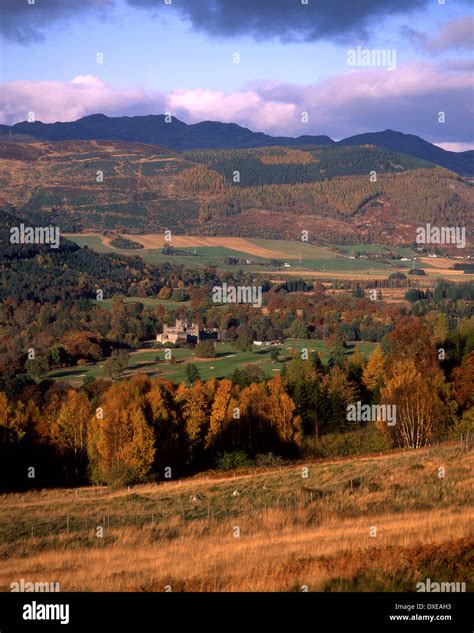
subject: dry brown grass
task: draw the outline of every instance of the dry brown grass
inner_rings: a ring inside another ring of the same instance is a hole
[[[308,464],[310,479],[301,480],[301,465],[229,476],[203,476],[181,482],[137,487],[131,491],[85,489],[36,493],[4,495],[0,499],[0,510],[9,524],[0,547],[0,589],[7,590],[10,583],[21,579],[61,582],[62,591],[164,591],[167,584],[175,591],[279,591],[300,590],[303,584],[316,591],[334,585],[344,589],[344,583],[380,584],[382,591],[397,588],[414,590],[415,582],[429,573],[448,573],[456,559],[456,581],[467,581],[462,561],[471,543],[473,513],[468,501],[472,485],[472,454],[462,453],[456,445],[411,452]],[[104,523],[105,516],[105,538],[96,538],[94,526]],[[437,477],[440,464],[447,468],[444,480]],[[36,525],[34,536],[23,528],[31,522]],[[70,514],[70,532],[66,534],[64,516]],[[240,537],[233,536],[235,527],[240,528]],[[198,495],[198,501],[192,501],[189,495]],[[369,532],[376,526],[376,537]],[[232,490],[241,493],[233,498]]]

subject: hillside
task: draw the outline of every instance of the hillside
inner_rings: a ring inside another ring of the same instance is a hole
[[[253,469],[228,473],[210,472],[192,479],[134,487],[128,491],[100,487],[27,492],[1,496],[0,558],[4,561],[0,573],[0,590],[7,591],[13,578],[27,578],[32,581],[48,578],[52,568],[57,569],[62,591],[165,591],[168,584],[172,591],[302,591],[303,584],[310,591],[416,591],[416,583],[429,577],[447,582],[465,580],[468,591],[472,589],[472,575],[469,570],[471,507],[469,499],[469,470],[472,466],[472,455],[453,444],[376,456],[365,456],[305,462],[280,467]],[[439,464],[448,464],[446,479],[438,477]],[[96,526],[103,526],[103,538],[97,538]],[[308,478],[303,480],[301,466],[308,467]]]
[[[206,121],[189,125],[173,117],[168,123],[164,115],[155,115],[128,117],[108,117],[102,114],[93,114],[71,122],[61,122],[46,124],[38,121],[33,123],[22,122],[9,126],[0,124],[0,136],[21,142],[33,138],[51,141],[80,140],[118,140],[161,145],[182,151],[198,149],[235,149],[276,146],[298,147],[304,145],[331,146],[336,143],[327,135],[305,135],[297,138],[285,137],[275,137],[259,132],[255,132],[234,123],[224,123],[213,121]],[[474,160],[472,152],[464,152],[458,153],[446,151],[414,135],[387,130],[383,132],[362,134],[346,138],[336,144],[346,146],[370,144],[400,153],[405,153],[431,162],[462,175],[474,176]]]
[[[383,132],[361,134],[344,139],[338,142],[338,145],[345,146],[349,146],[370,144],[385,148],[393,151],[405,153],[431,162],[460,174],[468,176],[474,174],[474,153],[472,150],[458,153],[444,150],[437,146],[432,144],[417,136],[403,133],[391,130],[387,130]]]
[[[139,283],[151,293],[155,292],[159,289],[160,267],[151,267],[138,257],[130,259],[116,253],[110,254],[97,253],[87,248],[81,248],[60,234],[59,247],[53,249],[47,244],[10,244],[10,228],[19,226],[22,220],[18,217],[0,210],[0,301],[10,297],[19,300],[32,300],[38,303],[86,299],[95,299],[97,286],[101,288],[107,296],[117,293],[127,293]],[[29,222],[28,226],[35,226],[35,222]]]
[[[352,147],[330,146],[277,147],[241,150],[209,150],[182,154],[159,146],[117,141],[65,141],[53,143],[0,143],[0,205],[40,224],[58,224],[63,231],[114,229],[123,232],[160,233],[167,229],[179,234],[215,235],[299,239],[303,230],[309,231],[313,242],[369,242],[409,244],[414,241],[416,226],[421,222],[460,223],[466,221],[474,209],[474,190],[450,172],[414,157],[371,146]],[[376,183],[368,177],[371,171],[376,171]],[[239,174],[240,182],[235,182],[235,171]]]

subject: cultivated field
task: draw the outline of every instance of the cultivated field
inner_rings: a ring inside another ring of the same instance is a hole
[[[182,481],[146,485],[127,490],[91,488],[13,493],[0,496],[1,523],[0,528],[0,589],[8,592],[10,583],[21,580],[60,583],[61,591],[303,591],[354,591],[414,591],[417,582],[429,579],[446,582],[464,582],[472,590],[472,506],[472,453],[461,451],[460,445],[453,443],[426,449],[355,458],[306,462],[270,469],[249,469],[226,475],[212,472]],[[308,467],[308,478],[303,478],[303,467]],[[445,477],[440,477],[440,467],[445,468]]]
[[[131,239],[142,244],[144,249],[128,250],[114,248],[110,244],[110,238],[97,233],[65,234],[68,239],[102,253],[118,252],[125,255],[138,255],[148,262],[157,264],[167,262],[191,268],[214,266],[219,269],[234,270],[244,267],[247,271],[274,276],[277,272],[280,279],[296,276],[309,279],[360,280],[387,278],[391,273],[398,271],[406,273],[414,266],[423,268],[426,274],[425,278],[415,278],[422,285],[440,277],[455,281],[466,281],[474,279],[474,275],[467,275],[449,268],[456,261],[448,258],[416,258],[418,253],[407,247],[393,247],[393,251],[412,260],[404,262],[398,259],[383,258],[377,259],[351,259],[350,254],[363,252],[382,255],[388,254],[387,246],[382,245],[320,246],[302,242],[286,240],[254,239],[231,237],[173,236],[171,245],[177,249],[187,250],[189,255],[163,255],[164,234],[130,235]],[[243,260],[250,259],[256,263],[232,265],[224,263],[227,256]],[[272,265],[272,259],[288,263],[290,267]]]

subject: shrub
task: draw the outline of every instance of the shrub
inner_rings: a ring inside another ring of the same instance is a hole
[[[227,452],[219,453],[216,462],[216,469],[221,470],[227,471],[245,467],[253,466],[254,463],[248,456],[244,451],[235,451],[233,452]]]
[[[460,439],[462,436],[465,440],[469,437],[474,442],[474,407],[465,411],[461,419],[458,419],[449,431],[449,439]]]
[[[216,356],[216,352],[214,343],[210,340],[205,340],[197,344],[196,349],[196,356],[199,358],[213,358]]]
[[[389,437],[376,427],[375,424],[368,424],[367,426],[359,430],[343,433],[326,434],[319,438],[307,438],[304,445],[304,454],[309,457],[323,458],[356,455],[367,453],[383,452],[391,449],[391,443]]]
[[[283,458],[270,452],[265,454],[257,454],[255,457],[255,465],[259,467],[272,468],[282,466],[285,462]]]

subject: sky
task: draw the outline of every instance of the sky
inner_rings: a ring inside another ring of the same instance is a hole
[[[208,120],[238,123],[253,130],[278,135],[326,134],[337,140],[359,133],[390,129],[416,134],[449,150],[474,149],[474,13],[472,0],[0,0],[0,123],[9,124],[25,120],[30,112],[38,122],[70,121],[99,112],[113,117],[170,113],[188,124]]]

